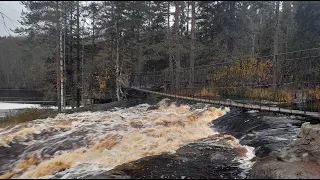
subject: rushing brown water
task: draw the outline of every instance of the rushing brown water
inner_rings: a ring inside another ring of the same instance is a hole
[[[175,104],[167,105],[164,100],[159,103],[159,108],[150,110],[148,104],[143,104],[128,108],[116,108],[110,111],[90,112],[86,112],[70,114],[60,114],[54,118],[40,119],[0,131],[0,156],[1,170],[2,174],[0,178],[47,178],[58,172],[68,169],[68,172],[62,178],[66,178],[72,175],[86,171],[93,173],[103,170],[109,170],[119,165],[137,160],[144,157],[158,155],[164,153],[175,153],[177,149],[189,143],[205,138],[217,135],[209,125],[210,122],[226,114],[230,110],[227,108],[217,108],[206,106],[199,109],[192,109],[187,105],[176,106]],[[234,160],[241,162],[244,169],[249,169],[252,165],[249,161],[254,156],[252,152],[253,148],[240,145],[237,139],[227,137],[226,143],[230,146],[244,149],[243,157],[238,157]]]

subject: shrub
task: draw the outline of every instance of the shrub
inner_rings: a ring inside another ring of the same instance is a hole
[[[212,78],[214,81],[214,83],[221,83],[228,82],[227,86],[236,86],[241,82],[246,83],[246,81],[252,81],[252,80],[256,81],[257,78],[262,82],[268,79],[270,75],[271,71],[270,71],[272,66],[271,62],[267,61],[260,62],[260,63],[255,59],[244,59],[246,60],[237,61],[233,63],[229,66],[224,66],[220,68],[217,72],[213,73]]]
[[[287,92],[282,90],[277,90],[270,88],[263,88],[259,89],[247,89],[245,92],[244,96],[249,98],[260,99],[260,98],[266,100],[274,101],[287,102],[292,102],[293,100],[293,99],[290,93]]]
[[[204,87],[206,88],[203,88],[200,90],[194,93],[194,96],[219,96],[219,95],[218,91],[214,88],[210,87],[210,88],[208,87]]]
[[[313,98],[314,99],[320,100],[320,85],[318,85],[314,88],[316,89],[310,89],[306,90],[307,94]]]

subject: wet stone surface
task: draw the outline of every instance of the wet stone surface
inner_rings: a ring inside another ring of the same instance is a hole
[[[301,118],[293,117],[265,112],[247,112],[240,109],[232,109],[230,112],[216,120],[212,124],[213,129],[219,133],[230,134],[234,136],[240,140],[240,144],[250,146],[256,148],[255,153],[256,157],[262,157],[267,156],[273,152],[277,152],[288,145],[291,142],[296,139],[299,132],[301,126],[306,120]]]
[[[284,148],[278,153],[268,158],[262,159],[252,170],[249,177],[252,178],[281,178],[306,179],[311,179],[320,178],[320,140],[319,136],[320,132],[320,124],[310,124],[310,122],[307,122],[302,125],[301,129],[297,139]],[[269,171],[270,173],[265,173]]]
[[[312,148],[307,146],[317,147],[310,145],[309,139],[314,140],[313,139],[309,132],[305,133],[302,124],[310,125],[305,121],[311,121],[311,119],[307,119],[263,112],[256,112],[252,113],[248,112],[242,112],[242,110],[232,110],[231,112],[213,122],[213,126],[215,130],[221,133],[226,133],[231,134],[240,139],[240,144],[255,147],[256,162],[253,166],[246,178],[249,179],[311,179],[320,178],[320,167],[316,160],[320,158],[318,151],[312,152]]]

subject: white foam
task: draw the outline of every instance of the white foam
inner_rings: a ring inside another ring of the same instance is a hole
[[[256,110],[250,110],[245,113],[247,113],[251,114],[254,113],[258,113],[260,111]]]
[[[284,141],[289,140],[287,138],[275,137],[274,138],[279,141]]]
[[[244,157],[236,157],[234,160],[240,163],[239,168],[243,169],[243,170],[240,175],[240,177],[245,178],[249,171],[252,167],[255,162],[254,161],[250,161],[255,157],[254,149],[255,149],[254,147],[246,146],[241,146],[245,148],[246,148],[247,151]]]

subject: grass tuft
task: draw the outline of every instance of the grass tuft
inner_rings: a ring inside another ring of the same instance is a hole
[[[0,128],[6,128],[6,127],[22,123],[31,121],[37,119],[42,119],[55,116],[59,113],[55,110],[45,109],[28,109],[21,112],[19,112],[13,115],[8,115],[5,117],[4,118],[0,118]]]

